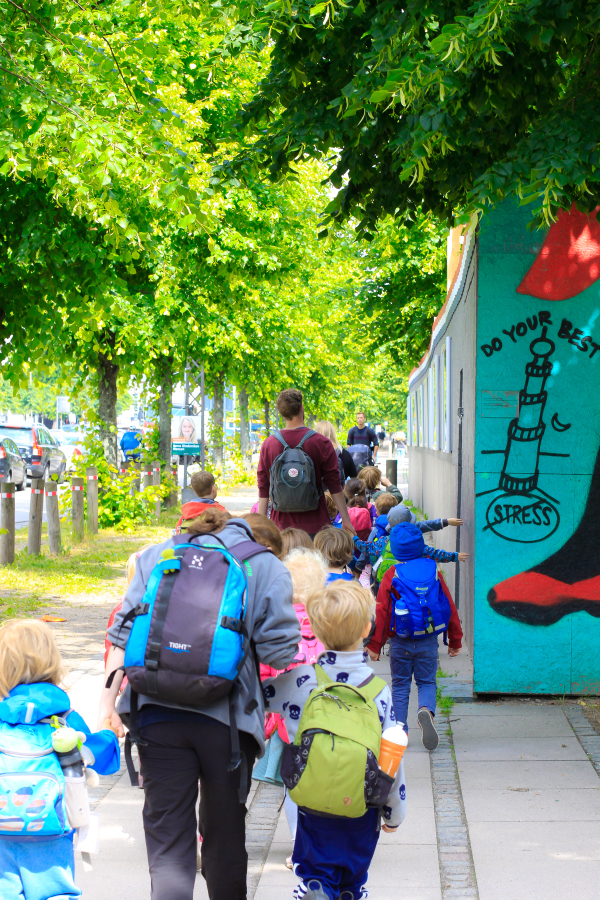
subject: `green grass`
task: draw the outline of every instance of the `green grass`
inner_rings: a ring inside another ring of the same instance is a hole
[[[455,702],[453,698],[448,696],[443,695],[440,689],[441,688],[437,688],[436,695],[437,705],[441,714],[446,716],[450,715]]]
[[[63,526],[63,552],[58,556],[50,556],[43,537],[41,556],[33,557],[27,554],[27,529],[18,530],[15,561],[12,565],[0,567],[0,618],[29,614],[50,598],[64,600],[72,596],[99,595],[119,597],[123,592],[126,561],[130,555],[149,543],[160,543],[168,538],[179,515],[178,508],[164,512],[156,525],[140,526],[134,534],[124,534],[113,529],[102,530],[97,536],[87,535],[81,544],[73,544],[69,526]]]

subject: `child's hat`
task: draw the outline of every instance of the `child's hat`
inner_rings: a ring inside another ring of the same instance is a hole
[[[396,525],[402,523],[410,523],[415,524],[417,520],[415,516],[408,507],[403,504],[399,504],[389,510],[387,515],[388,525],[392,528]]]
[[[396,525],[391,531],[389,541],[391,553],[395,559],[405,561],[422,557],[425,545],[423,535],[418,527],[408,522]]]

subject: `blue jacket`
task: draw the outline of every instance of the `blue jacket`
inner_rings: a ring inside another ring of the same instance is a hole
[[[85,746],[94,754],[95,762],[91,768],[103,775],[112,774],[120,769],[120,749],[116,735],[110,730],[102,730],[96,733],[91,733],[83,718],[75,711],[71,711],[69,697],[62,689],[50,683],[18,684],[0,704],[0,721],[13,725],[20,724],[33,725],[45,718],[55,715],[65,718],[69,726],[86,734]]]
[[[120,442],[120,447],[123,452],[133,452],[137,451],[141,444],[141,433],[138,431],[125,431]]]

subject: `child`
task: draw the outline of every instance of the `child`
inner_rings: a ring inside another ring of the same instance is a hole
[[[70,727],[85,734],[85,745],[94,757],[93,770],[103,774],[118,772],[120,764],[119,744],[113,731],[106,729],[92,735],[82,717],[72,710],[68,695],[58,687],[62,679],[62,662],[51,629],[41,621],[29,619],[5,621],[0,628],[0,734],[0,809],[0,898],[24,898],[74,900],[82,895],[74,882],[73,828],[69,824],[64,800],[65,784],[59,759],[52,749],[53,726],[45,719],[55,716],[63,717]]]
[[[126,563],[125,570],[126,583],[125,587],[124,596],[136,572],[137,561],[143,552],[153,546],[152,544],[146,544],[135,553],[131,554]],[[123,598],[113,609],[110,614],[107,626],[107,632],[113,625],[116,614],[122,609],[123,603]],[[105,644],[104,663],[106,666],[106,661],[110,650],[111,644],[105,634]],[[126,685],[128,679],[124,678],[121,687],[121,693]]]
[[[258,543],[270,549],[277,559],[281,559],[283,555],[283,545],[281,533],[277,527],[268,517],[258,513],[247,513],[239,517],[248,522],[252,530],[254,540]]]
[[[369,502],[367,498],[366,486],[362,478],[349,479],[344,487],[344,492],[351,521],[358,535],[360,529],[364,534],[364,537],[359,534],[360,539],[366,539],[371,529],[372,524],[376,516],[376,511],[373,503]],[[368,519],[366,514],[362,510],[368,512]],[[350,510],[355,510],[354,514]]]
[[[383,537],[387,537],[389,533],[388,518],[388,513],[394,506],[398,505],[398,500],[393,494],[382,492],[378,495],[375,505],[377,516],[367,539],[367,543],[375,541]],[[353,572],[357,573],[361,584],[365,586],[371,586],[375,578],[373,574],[373,567],[377,561],[379,553],[370,554],[365,550],[361,551],[355,550],[356,563]],[[376,594],[376,587],[374,593]]]
[[[328,570],[326,582],[328,584],[336,580],[353,581],[353,576],[347,569],[354,556],[354,545],[353,536],[350,532],[330,526],[322,529],[315,537],[314,543],[315,549],[326,559]]]
[[[296,890],[296,896],[305,900],[332,900],[367,897],[364,887],[379,835],[378,829],[380,809],[369,807],[364,815],[354,818],[322,815],[300,806],[294,848],[292,857],[295,873],[303,881]],[[373,610],[373,599],[370,592],[355,582],[351,584],[337,581],[310,595],[305,606],[315,633],[324,644],[327,652],[319,658],[320,676],[326,680],[364,688],[373,678],[373,672],[366,663],[361,641],[370,633]],[[303,665],[294,671],[266,681],[262,688],[269,708],[284,714],[290,740],[294,740],[301,720],[302,712],[311,692],[319,684],[315,667]],[[405,794],[404,771],[401,763],[382,810],[384,831],[393,833],[403,820],[405,813]],[[374,699],[382,730],[396,723],[389,688],[382,681],[382,688]]]
[[[453,554],[426,548],[421,530],[411,523],[404,523],[395,526],[390,533],[389,544],[395,565],[391,565],[383,578],[378,592],[375,630],[366,647],[371,660],[379,659],[382,647],[390,636],[390,658],[394,709],[398,719],[403,722],[407,721],[410,690],[413,674],[418,688],[418,722],[422,732],[422,742],[427,750],[436,749],[439,739],[434,723],[436,707],[436,675],[438,660],[438,631],[418,638],[405,638],[393,633],[394,623],[392,612],[392,583],[399,567],[404,563],[427,556],[431,559],[435,553],[453,557],[452,561],[463,560],[469,556],[465,553]],[[461,647],[462,631],[456,607],[442,579],[438,574],[437,579],[450,607],[450,619],[447,627],[450,657],[459,655]]]
[[[290,527],[281,531],[282,547],[282,558],[286,558],[293,549],[303,548],[310,550],[314,548],[313,540],[304,530]]]
[[[327,574],[326,560],[317,551],[301,547],[291,551],[283,560],[291,575],[293,586],[293,594],[294,608],[301,626],[301,638],[296,659],[285,672],[304,664],[314,664],[324,650],[324,646],[315,636],[306,612],[305,603],[310,594],[324,587]],[[280,739],[286,744],[290,741],[283,717],[277,713],[267,713],[265,723],[266,736],[270,737],[276,730]],[[286,816],[292,839],[295,838],[297,823],[297,807],[286,790],[284,805]],[[282,673],[260,663],[261,680],[274,677]],[[287,857],[285,866],[292,868],[291,857]]]
[[[191,488],[200,500],[194,501],[189,501],[182,506],[182,514],[175,527],[175,534],[180,534],[182,526],[185,527],[185,524],[202,515],[208,508],[213,507],[223,510],[226,509],[216,501],[217,489],[214,476],[209,471],[201,471],[193,474],[191,480]]]
[[[365,482],[367,491],[367,498],[374,502],[383,493],[387,492],[396,497],[398,503],[402,502],[403,497],[397,486],[392,484],[386,477],[382,476],[380,469],[374,466],[370,466],[362,469],[360,473],[360,478]],[[381,486],[385,487],[385,491],[382,490]]]
[[[388,535],[395,526],[402,523],[409,522],[417,526],[423,534],[450,526],[457,527],[463,525],[463,520],[455,518],[416,521],[416,516],[403,504],[399,504],[388,512],[387,518],[388,522],[387,529]],[[381,557],[374,566],[377,582],[380,584],[386,572],[396,561],[390,548],[387,535],[381,538],[370,540],[368,548],[365,543],[359,543],[355,538],[355,544],[360,550],[365,551],[371,556]],[[438,562],[451,562],[466,559],[467,555],[459,556],[449,551],[437,550],[426,545],[425,551],[426,555]]]
[[[339,516],[337,508],[330,493],[325,491],[325,497],[327,508],[328,514],[330,518],[331,523],[334,523]],[[341,518],[340,520],[340,528],[341,526]]]

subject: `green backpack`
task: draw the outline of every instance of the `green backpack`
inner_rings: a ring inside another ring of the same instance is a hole
[[[317,813],[333,816],[357,818],[365,814],[367,808],[384,806],[394,780],[378,768],[382,728],[374,699],[386,685],[382,679],[372,676],[358,688],[346,683],[333,682],[318,663],[315,669],[318,685],[311,693],[305,705],[294,742],[284,747],[281,763],[281,775],[291,798],[297,805]]]
[[[397,563],[397,561],[391,552],[389,539],[381,557],[381,561],[378,566],[376,572],[376,577],[378,582],[381,583],[382,579],[389,568]]]

